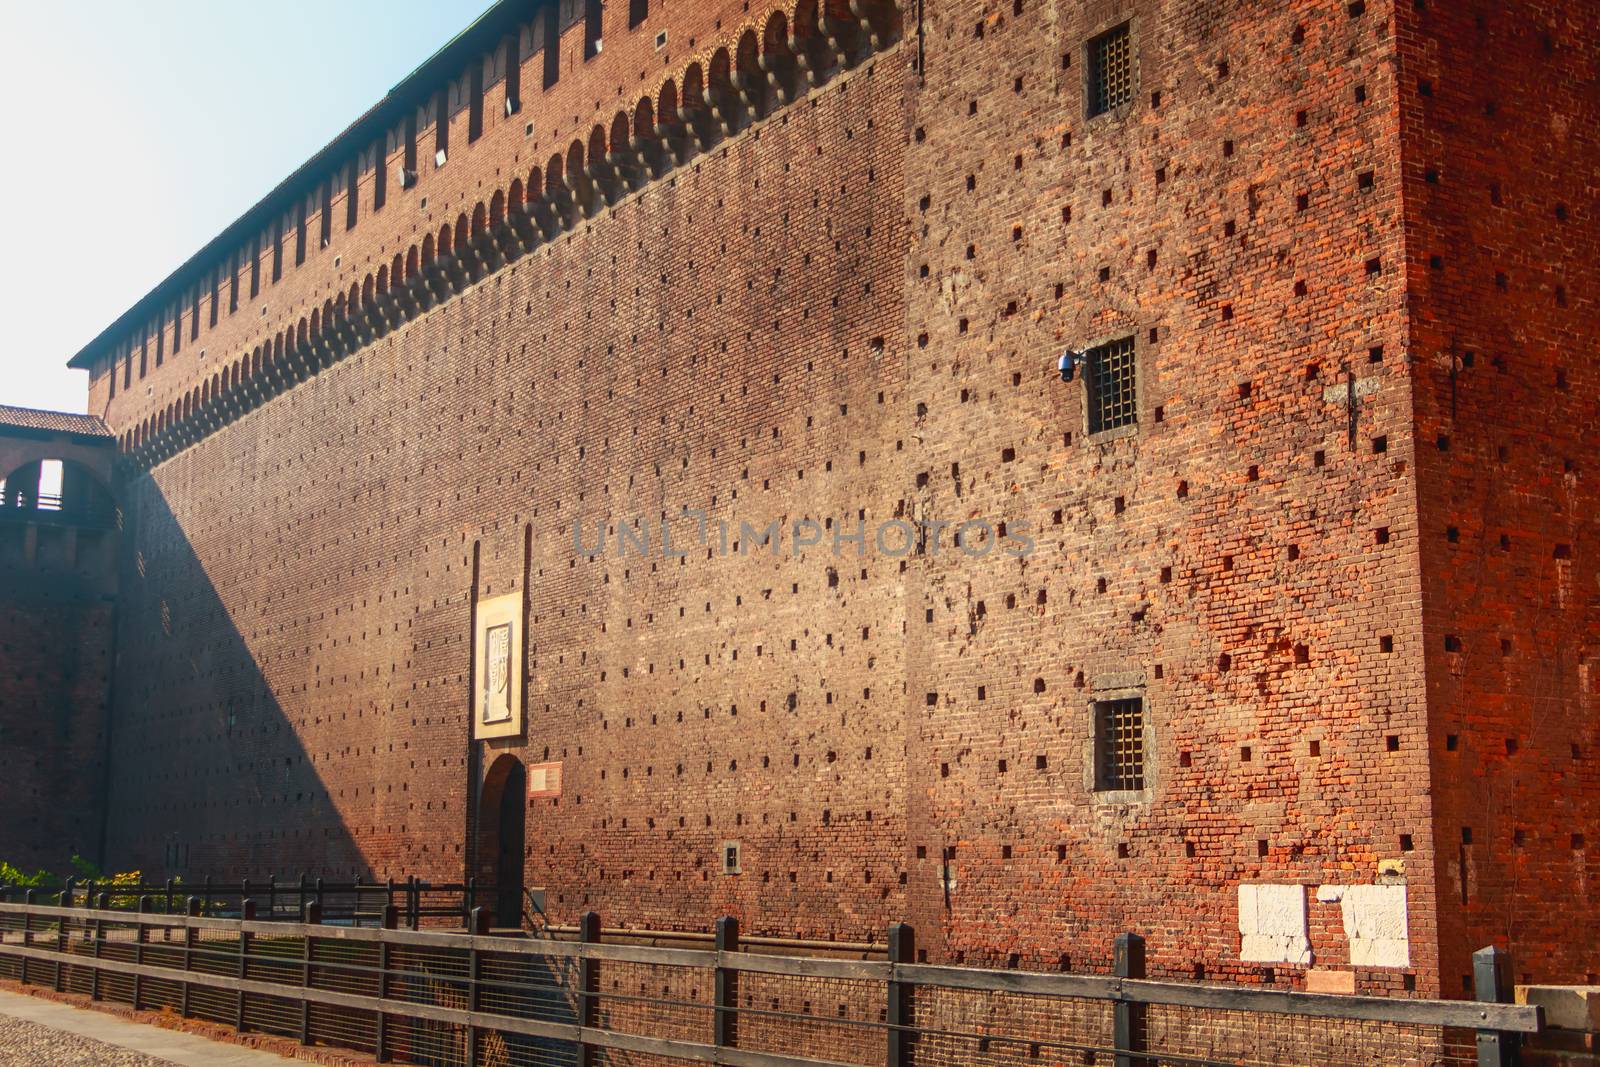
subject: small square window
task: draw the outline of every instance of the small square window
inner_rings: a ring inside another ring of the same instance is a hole
[[[1092,349],[1086,354],[1087,384],[1089,403],[1089,430],[1091,434],[1137,423],[1137,392],[1135,347],[1134,338],[1130,336]]]
[[[1132,100],[1134,91],[1130,26],[1126,23],[1091,40],[1088,45],[1088,112],[1091,117],[1110,111]]]
[[[723,843],[722,857],[723,855],[722,870],[725,875],[737,875],[742,873],[741,860],[741,846],[739,842],[728,841]]]
[[[1096,739],[1096,789],[1100,791],[1142,790],[1145,786],[1145,740],[1143,698],[1135,698],[1099,701],[1094,704]]]

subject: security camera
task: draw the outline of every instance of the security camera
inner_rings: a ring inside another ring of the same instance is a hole
[[[1073,382],[1077,368],[1083,361],[1083,353],[1069,349],[1061,355],[1058,361],[1058,368],[1062,382]]]

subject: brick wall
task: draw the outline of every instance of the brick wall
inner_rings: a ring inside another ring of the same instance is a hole
[[[560,794],[529,799],[526,873],[561,922],[593,908],[611,924],[703,928],[715,913],[739,914],[747,933],[876,940],[889,920],[909,918],[929,960],[1104,970],[1115,933],[1146,935],[1152,973],[1303,985],[1306,965],[1241,962],[1237,886],[1256,882],[1305,885],[1316,967],[1352,970],[1339,906],[1316,887],[1406,881],[1410,965],[1352,968],[1359,991],[1457,992],[1458,958],[1531,891],[1485,897],[1482,922],[1453,902],[1458,807],[1486,802],[1442,748],[1452,715],[1496,736],[1508,693],[1535,691],[1578,734],[1593,610],[1579,577],[1577,476],[1545,469],[1560,448],[1518,446],[1533,495],[1508,491],[1471,449],[1434,447],[1444,388],[1434,324],[1450,301],[1485,318],[1477,374],[1522,317],[1493,320],[1476,290],[1435,288],[1424,250],[1491,216],[1429,193],[1422,146],[1473,167],[1511,166],[1423,104],[1411,68],[1473,41],[1465,14],[1433,45],[1425,13],[1323,0],[1266,11],[1225,2],[950,2],[909,9],[897,41],[650,182],[241,416],[215,417],[214,392],[275,375],[313,314],[589,135],[741,40],[770,38],[772,7],[705,4],[606,29],[604,53],[584,63],[579,25],[562,38],[563,79],[540,93],[537,55],[523,71],[525,110],[508,119],[491,83],[479,142],[452,125],[450,158],[347,232],[337,196],[332,241],[263,292],[112,399],[103,369],[90,393],[128,445],[196,427],[132,484],[111,818],[118,863],[225,876],[354,871],[445,879],[491,869],[467,815],[480,775],[501,753],[560,768]],[[1550,589],[1514,608],[1542,655],[1467,685],[1442,633],[1473,642],[1505,609],[1460,595],[1434,514],[1460,493],[1464,512],[1503,492]],[[468,748],[473,600],[522,590],[530,603],[527,739]],[[1138,425],[1090,435],[1085,381],[1058,378],[1061,351],[1128,337],[1136,346]],[[1148,753],[1144,790],[1094,790],[1094,701],[1141,695]],[[1594,816],[1592,764],[1528,735],[1512,795],[1525,810],[1553,796],[1531,785],[1542,768],[1575,825]],[[1084,90],[1089,41],[1127,22],[1133,49],[1131,100],[1090,118]],[[1572,413],[1561,445],[1576,463],[1592,426],[1593,374],[1573,358],[1558,389],[1553,354],[1537,365]],[[906,559],[832,540],[892,519],[952,524]],[[740,553],[741,524],[827,523],[819,547]],[[660,552],[659,527],[698,509],[733,551]],[[1037,545],[1029,557],[957,550],[954,526],[979,518]],[[1577,196],[1546,222],[1552,253],[1579,264],[1591,221]],[[1539,344],[1582,339],[1585,292],[1575,276]],[[1568,840],[1540,843],[1545,885],[1585,854]],[[1528,963],[1540,980],[1582,977],[1575,950]],[[655,551],[618,556],[616,531],[649,523]],[[1550,144],[1576,169],[1594,150],[1571,125]],[[606,554],[574,550],[573,525],[610,535]],[[741,845],[741,873],[721,873],[727,842]]]
[[[768,551],[711,560],[573,559],[573,523],[654,521],[690,506],[731,522],[847,518],[900,483],[902,192],[896,151],[903,137],[904,61],[894,55],[850,73],[365,350],[159,466],[134,484],[135,567],[125,625],[127,757],[117,763],[113,837],[129,861],[154,866],[174,843],[188,871],[292,873],[301,867],[447,878],[465,872],[467,635],[471,600],[531,586],[530,733],[518,755],[565,765],[562,797],[533,802],[528,825],[530,883],[547,885],[558,917],[595,906],[620,921],[697,925],[712,911],[750,907],[762,929],[873,935],[902,908],[897,874],[903,848],[899,703],[897,652],[872,645],[873,630],[894,634],[896,562],[864,561],[851,574],[820,553],[791,563]],[[415,210],[456,172],[485,183],[510,173],[487,134],[378,220]],[[725,839],[748,841],[743,878],[709,877]],[[820,869],[825,851],[839,855],[837,872]]]
[[[1596,650],[1600,643],[1595,551],[1597,508],[1594,465],[1600,425],[1596,322],[1600,228],[1592,191],[1598,144],[1593,119],[1600,102],[1593,61],[1600,16],[1592,5],[1403,4],[1399,18],[1408,272],[1413,296],[1410,346],[1415,377],[1423,613],[1435,802],[1442,980],[1450,992],[1464,988],[1473,949],[1492,943],[1510,948],[1518,981],[1595,982],[1600,935],[1593,889],[1600,870],[1600,737],[1596,731]]]
[[[1042,550],[1037,561],[979,568],[949,553],[921,567],[908,591],[915,721],[911,764],[929,803],[914,816],[912,878],[925,942],[968,962],[1106,968],[1116,932],[1147,934],[1152,971],[1273,981],[1272,968],[1239,964],[1234,884],[1371,882],[1382,859],[1429,870],[1426,730],[1406,364],[1393,44],[1384,4],[1353,18],[1343,4],[1308,4],[1266,12],[1238,4],[929,5],[926,78],[909,155],[911,390],[917,508],[942,515],[1015,513],[1034,522]],[[1141,419],[1136,432],[1087,436],[1084,386],[1055,378],[1059,350],[1125,335],[1137,343]],[[1104,797],[1089,791],[1093,700],[1143,691],[1154,767],[1144,795]],[[1130,18],[1137,52],[1132,102],[1089,119],[1082,89],[1088,40]],[[1426,876],[1409,880],[1413,968],[1431,970],[1432,889]],[[1345,966],[1343,936],[1314,939],[1317,962]],[[958,890],[944,901],[935,865],[953,849]],[[1398,976],[1368,972],[1362,986],[1399,986]]]
[[[81,530],[60,521],[25,522],[18,515],[0,515],[0,814],[0,859],[26,871],[41,869],[70,872],[69,862],[75,854],[94,862],[101,855],[107,719],[115,612],[109,531]]]

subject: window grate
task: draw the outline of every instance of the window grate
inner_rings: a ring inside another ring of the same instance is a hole
[[[1091,116],[1102,114],[1132,100],[1133,96],[1132,56],[1130,28],[1127,23],[1092,39],[1088,46]]]
[[[1095,708],[1098,749],[1097,789],[1104,791],[1142,790],[1145,785],[1145,760],[1143,699],[1135,698],[1096,702]]]
[[[1135,346],[1132,336],[1090,350],[1086,356],[1089,400],[1089,433],[1095,433],[1137,423],[1137,392]]]

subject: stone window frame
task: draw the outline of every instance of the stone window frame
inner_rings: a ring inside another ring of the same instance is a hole
[[[1092,125],[1104,122],[1118,122],[1127,118],[1137,104],[1141,94],[1142,76],[1140,18],[1136,13],[1125,11],[1119,15],[1101,20],[1089,27],[1089,32],[1082,35],[1078,51],[1082,70],[1080,76],[1081,113],[1085,121]],[[1092,111],[1094,65],[1091,58],[1091,47],[1106,35],[1124,26],[1128,29],[1131,90],[1127,101],[1098,113]]]
[[[1148,807],[1153,801],[1160,774],[1159,751],[1153,713],[1153,707],[1147,684],[1142,675],[1116,675],[1108,678],[1093,690],[1084,707],[1087,723],[1083,780],[1085,789],[1095,807]],[[1144,788],[1137,790],[1103,790],[1099,788],[1099,768],[1100,746],[1098,707],[1102,703],[1130,699],[1142,700],[1144,765]]]
[[[1109,442],[1139,435],[1145,423],[1152,395],[1149,344],[1146,337],[1148,331],[1135,324],[1126,324],[1113,331],[1097,336],[1084,345],[1082,351],[1086,353],[1102,346],[1131,338],[1134,346],[1135,400],[1135,422],[1091,433],[1092,376],[1087,365],[1079,369],[1082,382],[1080,402],[1080,417],[1085,439],[1096,443]]]

